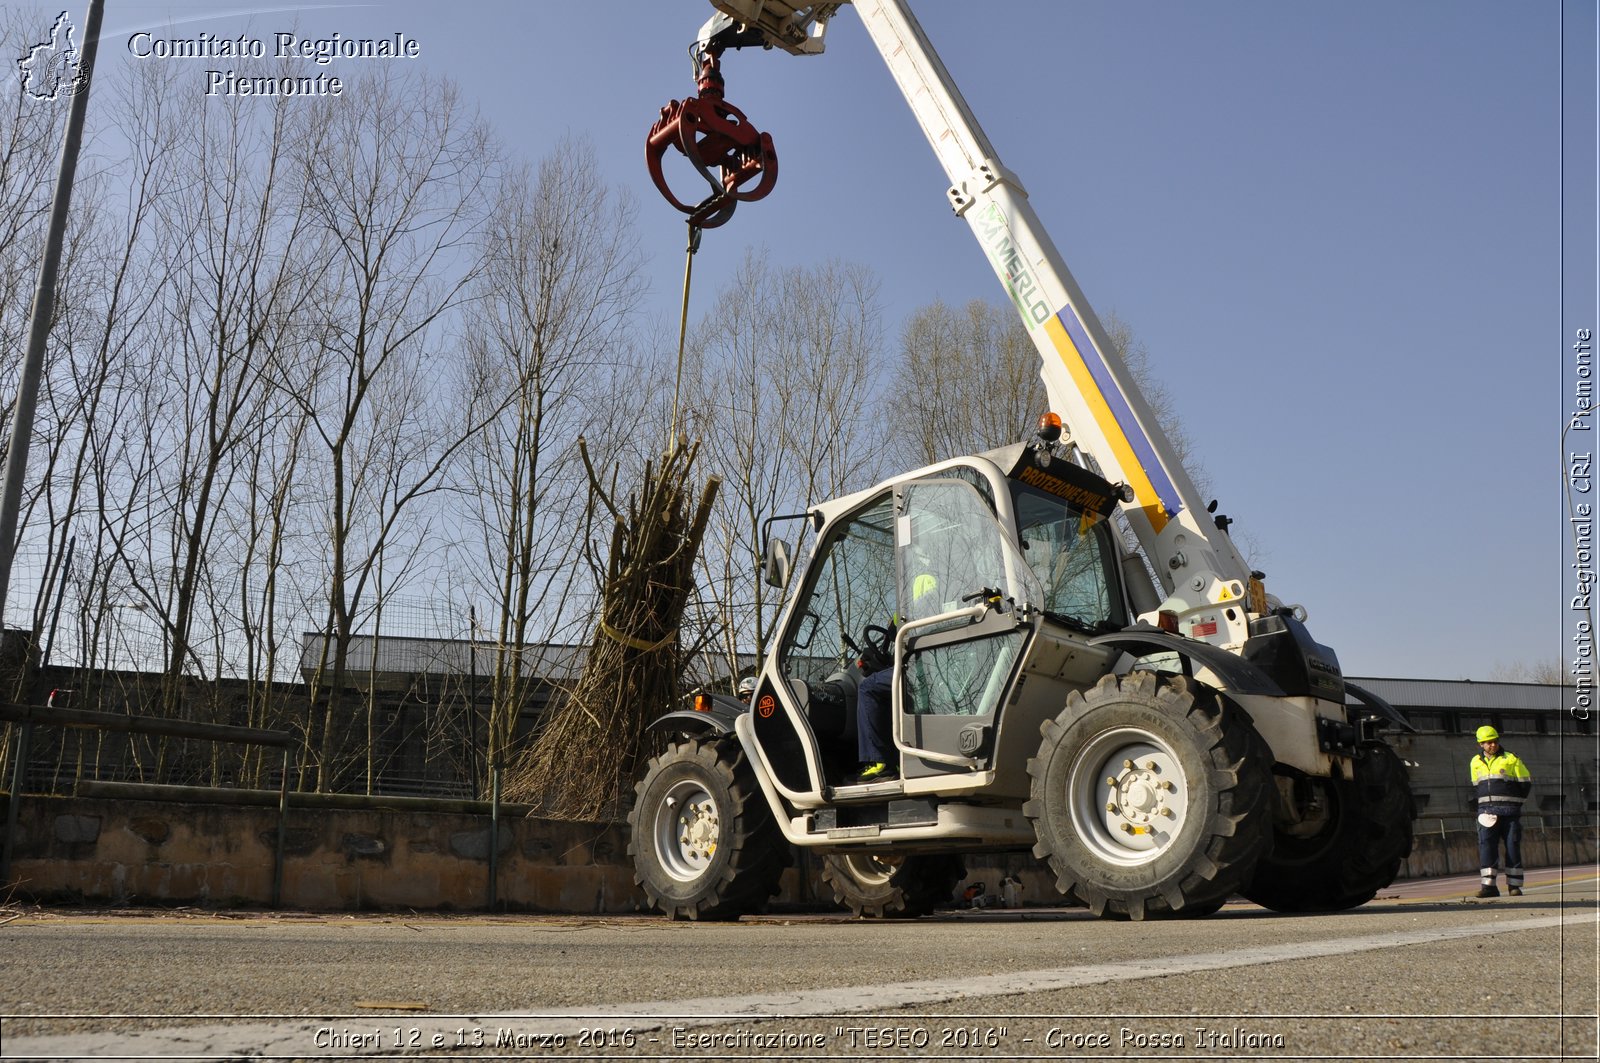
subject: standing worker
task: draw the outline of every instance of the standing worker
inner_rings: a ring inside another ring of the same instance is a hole
[[[1477,728],[1476,739],[1482,752],[1471,759],[1471,779],[1476,792],[1481,883],[1477,898],[1499,897],[1495,883],[1500,845],[1504,840],[1506,880],[1510,896],[1521,896],[1524,873],[1521,851],[1521,810],[1531,788],[1531,775],[1526,765],[1515,754],[1501,748],[1497,730],[1490,725]]]

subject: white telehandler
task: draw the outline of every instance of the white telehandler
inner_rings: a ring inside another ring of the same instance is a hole
[[[945,169],[950,205],[966,220],[1037,345],[1052,410],[1032,440],[908,472],[859,493],[812,505],[800,518],[812,544],[807,564],[793,572],[785,543],[769,537],[764,577],[790,590],[750,700],[706,694],[655,722],[675,737],[638,780],[628,824],[637,880],[654,907],[675,918],[724,919],[759,910],[774,892],[792,846],[816,851],[837,899],[862,916],[917,915],[951,899],[965,854],[1029,850],[1052,869],[1061,892],[1099,915],[1135,918],[1208,915],[1236,892],[1277,911],[1327,911],[1361,905],[1390,883],[1411,846],[1413,806],[1403,762],[1380,736],[1385,727],[1410,728],[1389,704],[1343,680],[1335,654],[1307,634],[1303,612],[1269,596],[1198,493],[1011,172],[1002,164],[903,0],[855,0],[853,5]],[[817,55],[839,3],[712,0],[719,12],[703,29],[695,53],[709,70],[725,48],[755,45]],[[856,687],[873,662],[893,669],[891,726],[897,779],[858,783]],[[698,216],[719,225],[733,208],[714,193]],[[748,155],[773,156],[765,137]]]

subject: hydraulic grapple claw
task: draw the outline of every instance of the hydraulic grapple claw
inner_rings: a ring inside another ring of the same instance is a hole
[[[719,226],[731,217],[738,202],[761,199],[773,189],[777,174],[777,160],[771,137],[757,130],[739,109],[724,100],[718,53],[709,51],[704,56],[698,81],[700,94],[663,107],[647,138],[647,164],[653,181],[664,196],[677,210],[689,215],[690,224],[701,229]],[[662,171],[662,159],[669,146],[677,148],[691,163],[710,188],[710,195],[696,204],[685,203],[671,189]]]

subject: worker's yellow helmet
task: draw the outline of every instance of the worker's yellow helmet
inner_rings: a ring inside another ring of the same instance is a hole
[[[1479,743],[1498,740],[1499,734],[1494,727],[1485,725],[1478,728],[1476,732],[1476,741]]]

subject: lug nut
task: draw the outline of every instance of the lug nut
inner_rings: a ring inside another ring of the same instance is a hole
[[[1106,780],[1106,785],[1115,789],[1118,785],[1117,778],[1108,776]]]
[[[1114,813],[1118,811],[1118,806],[1115,802],[1111,802],[1106,805],[1106,811],[1109,813]]]
[[[1152,760],[1145,765],[1146,771],[1155,772],[1159,770],[1159,767],[1156,761]]]
[[[1131,770],[1135,768],[1134,762],[1130,759],[1125,759],[1123,762],[1124,769]]]

